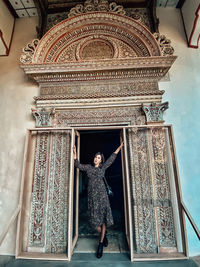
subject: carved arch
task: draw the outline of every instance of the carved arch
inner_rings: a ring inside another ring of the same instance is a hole
[[[51,63],[63,63],[90,60],[87,55],[88,51],[90,51],[92,61],[93,60],[117,58],[117,59],[124,58],[162,56],[159,44],[158,43],[150,31],[138,22],[131,18],[121,15],[108,12],[92,12],[79,15],[75,17],[69,18],[57,24],[47,32],[39,42],[33,56],[32,63],[36,64]],[[95,49],[99,46],[98,50]]]

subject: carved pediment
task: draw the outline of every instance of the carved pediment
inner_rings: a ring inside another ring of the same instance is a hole
[[[54,86],[56,91],[58,87],[62,86],[62,91],[66,92],[67,85],[73,82],[76,94],[80,91],[80,86],[87,83],[94,82],[105,85],[113,81],[125,82],[130,84],[137,82],[149,82],[149,84],[155,84],[166,74],[176,58],[173,54],[173,49],[171,48],[170,41],[162,36],[154,35],[145,27],[139,22],[122,14],[110,10],[111,5],[106,1],[92,1],[88,0],[81,8],[82,11],[73,15],[54,26],[47,32],[30,53],[26,50],[23,51],[29,55],[21,58],[23,63],[22,67],[27,75],[36,81],[40,86],[41,92],[48,91],[49,86]],[[160,100],[160,94],[154,85],[148,88],[149,94],[153,95],[157,94]],[[89,90],[86,94],[89,98],[97,94]],[[134,96],[139,94],[135,86],[134,91],[128,94]],[[114,96],[126,95],[126,92],[115,92]],[[109,95],[99,92],[98,95]],[[76,6],[73,10],[78,10]]]

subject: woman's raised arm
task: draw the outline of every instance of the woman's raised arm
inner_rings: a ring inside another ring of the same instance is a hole
[[[79,168],[81,171],[87,171],[90,165],[88,164],[81,164],[77,158],[76,149],[75,144],[73,147],[74,161],[75,159],[74,163],[75,167]]]
[[[114,151],[114,154],[113,152],[109,158],[108,158],[104,164],[104,168],[107,169],[109,166],[110,168],[110,166],[114,161],[115,160],[118,153],[121,149],[123,147],[124,143],[122,142],[118,148]]]
[[[121,149],[124,145],[124,142],[122,142],[119,147],[118,147],[114,153],[117,154],[118,154]]]

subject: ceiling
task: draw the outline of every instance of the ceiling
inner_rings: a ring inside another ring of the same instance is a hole
[[[70,10],[78,4],[84,4],[86,0],[3,0],[7,5],[12,13],[16,18],[23,17],[35,16],[39,16],[39,25],[37,29],[38,38],[40,39],[52,25],[50,25],[49,20],[51,20],[52,16],[58,18],[58,22],[66,18]],[[121,5],[127,10],[142,8],[146,10],[150,26],[150,31],[154,32],[158,31],[158,20],[156,16],[156,7],[177,7],[177,4],[180,4],[180,2],[184,2],[186,0],[108,0],[110,3],[114,1],[119,5]],[[95,1],[101,1],[97,0]]]
[[[52,13],[68,11],[77,4],[82,4],[86,1],[82,0],[4,0],[12,11],[12,13],[16,16],[14,17],[19,17],[38,16],[38,12],[39,14],[41,9],[43,13],[48,13],[46,14]],[[159,0],[155,1],[151,0],[116,0],[117,4],[122,5],[126,8],[127,7],[131,7],[135,8],[151,6],[152,2],[156,2],[155,5],[159,7],[176,7],[179,2],[182,2],[179,0]]]
[[[34,16],[38,16],[37,8],[36,8],[34,0],[7,0],[6,2],[8,6],[9,4],[10,9],[12,9],[12,13],[16,16],[14,17],[23,17]]]

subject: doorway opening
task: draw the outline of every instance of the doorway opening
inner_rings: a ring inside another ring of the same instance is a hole
[[[114,193],[114,196],[109,198],[114,221],[114,225],[108,228],[107,233],[109,244],[107,248],[104,248],[104,252],[121,253],[128,252],[128,247],[126,239],[125,230],[124,198],[123,193],[122,163],[121,158],[121,153],[118,153],[117,157],[113,164],[106,170],[105,176]],[[101,152],[104,154],[105,160],[115,151],[120,144],[120,130],[118,129],[110,130],[83,130],[79,131],[80,137],[80,162],[83,164],[92,164],[94,156],[96,152]],[[74,252],[77,253],[90,253],[96,252],[99,236],[95,230],[91,228],[88,222],[87,203],[87,187],[88,179],[85,172],[80,172],[79,175],[79,230],[78,228],[79,236]]]

